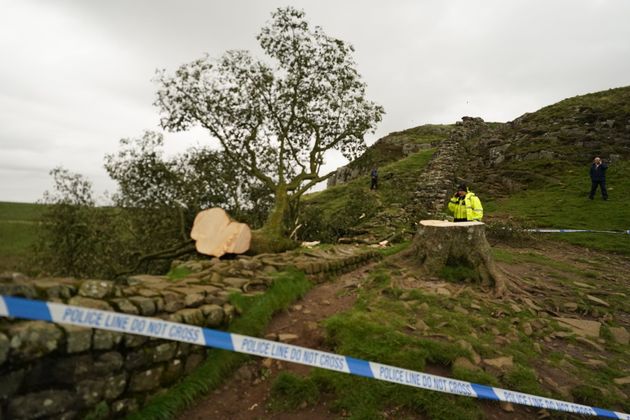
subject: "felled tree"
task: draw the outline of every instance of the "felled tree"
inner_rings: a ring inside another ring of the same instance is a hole
[[[257,180],[241,171],[237,171],[224,157],[224,152],[200,147],[193,148],[169,158],[164,157],[162,135],[148,130],[141,138],[121,139],[118,153],[105,155],[105,167],[111,178],[118,183],[118,190],[112,198],[116,206],[120,208],[118,214],[128,240],[123,248],[133,254],[132,265],[128,265],[121,273],[148,270],[152,267],[165,265],[167,260],[196,251],[189,236],[195,218],[201,210],[213,207],[222,207],[240,220],[259,227],[260,221],[268,212],[270,205],[270,192]]]
[[[105,167],[109,175],[118,185],[118,190],[113,198],[116,206],[146,211],[155,216],[156,220],[147,220],[147,225],[140,228],[148,233],[156,230],[162,218],[168,226],[163,237],[175,242],[180,238],[188,239],[193,220],[199,211],[213,207],[221,207],[240,220],[255,226],[262,224],[258,221],[267,214],[270,206],[269,191],[258,180],[237,170],[226,160],[223,152],[202,147],[195,147],[169,158],[164,157],[163,146],[163,136],[159,133],[148,131],[140,138],[121,139],[118,153],[105,155]],[[143,240],[148,243],[160,242],[154,236]],[[172,226],[181,234],[165,233],[172,230]],[[177,215],[183,211],[184,221]],[[144,220],[148,215],[141,215]]]
[[[124,247],[112,245],[117,239],[116,230],[110,226],[116,223],[116,214],[104,208],[96,207],[91,182],[80,174],[74,173],[58,166],[49,172],[53,179],[53,189],[45,192],[40,203],[45,205],[41,223],[38,228],[33,260],[34,270],[44,274],[63,276],[108,278],[113,276],[124,260]]]
[[[246,51],[228,51],[217,60],[203,58],[181,66],[171,77],[163,71],[158,74],[159,87],[156,104],[160,108],[162,127],[174,131],[182,131],[196,125],[203,127],[220,142],[226,156],[232,163],[259,180],[275,194],[275,204],[262,230],[267,236],[281,238],[287,234],[287,210],[309,188],[331,176],[319,174],[326,150],[337,150],[351,160],[365,150],[364,134],[375,129],[384,112],[383,108],[365,98],[366,85],[361,81],[352,56],[353,48],[344,42],[326,35],[320,27],[310,27],[302,11],[287,7],[274,11],[272,21],[262,28],[257,38],[263,51],[273,60],[271,64],[255,59]]]

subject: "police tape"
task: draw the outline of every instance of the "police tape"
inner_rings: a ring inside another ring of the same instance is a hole
[[[528,232],[545,233],[585,233],[583,232],[592,233],[599,233],[622,234],[630,234],[630,230],[620,231],[601,230],[579,229],[568,229],[537,228],[533,229],[523,229]]]
[[[0,316],[52,322],[139,335],[200,345],[300,364],[434,391],[476,398],[507,402],[535,407],[593,416],[630,420],[629,414],[537,396],[419,372],[331,353],[278,342],[158,319],[42,301],[0,295]]]

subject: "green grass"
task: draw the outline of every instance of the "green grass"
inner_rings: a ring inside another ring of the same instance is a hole
[[[507,372],[504,378],[504,383],[507,385],[508,389],[518,389],[519,391],[535,395],[544,395],[546,394],[541,387],[536,374],[533,369],[519,365],[515,365],[514,368]]]
[[[588,200],[590,181],[588,174],[588,167],[569,167],[561,177],[562,183],[553,183],[534,189],[523,191],[496,202],[496,214],[508,214],[523,218],[536,227],[545,228],[583,229],[623,231],[630,229],[630,208],[625,201],[630,192],[630,184],[627,180],[630,170],[630,162],[619,162],[609,167],[607,179],[610,199],[604,202],[599,196],[594,201]],[[595,249],[630,254],[630,234],[580,233],[564,233],[562,234],[542,234],[554,239]]]
[[[420,414],[423,418],[440,419],[481,419],[485,417],[474,399],[443,394],[385,382],[328,371],[316,370],[308,380],[313,381],[318,387],[320,394],[333,396],[333,402],[330,409],[341,416],[356,419],[409,418],[417,418]]]
[[[38,222],[46,208],[44,205],[37,204],[19,203],[0,202],[0,272],[5,271],[17,271],[28,272],[28,262],[31,249],[37,240],[38,228]]]
[[[373,270],[354,307],[350,310],[333,316],[324,322],[326,330],[326,343],[335,353],[419,371],[424,371],[428,363],[449,367],[457,357],[467,356],[469,352],[455,343],[433,340],[413,335],[406,326],[414,322],[418,315],[414,314],[421,301],[431,302],[434,310],[445,314],[450,312],[447,308],[440,309],[441,299],[423,295],[413,295],[419,300],[412,302],[402,302],[392,293],[391,282],[392,270],[384,263]],[[275,382],[271,407],[295,407],[301,404],[315,404],[323,398],[331,402],[331,410],[341,416],[358,419],[375,419],[387,416],[397,418],[414,417],[468,419],[483,418],[483,414],[474,399],[444,394],[325,370],[316,369],[306,378],[282,377]],[[462,315],[453,322],[454,328],[462,328],[456,324],[466,318]],[[287,383],[294,384],[290,388]]]
[[[11,220],[16,221],[37,221],[41,220],[42,216],[46,209],[46,205],[29,203],[0,202],[0,221],[7,221]]]
[[[557,103],[543,108],[532,114],[528,119],[531,121],[543,123],[564,118],[575,113],[574,109],[577,107],[589,107],[600,113],[604,113],[608,117],[622,116],[630,114],[630,87],[622,87],[574,97],[566,99]]]
[[[416,187],[423,170],[434,153],[434,149],[426,149],[395,162],[379,168],[379,185],[377,190],[370,190],[370,180],[367,175],[359,177],[347,183],[334,186],[322,191],[306,195],[302,201],[303,206],[302,217],[305,224],[301,232],[308,240],[336,241],[339,236],[352,235],[353,230],[369,230],[377,239],[388,237],[393,231],[401,233],[409,229],[410,224],[403,208],[412,202]]]
[[[551,354],[542,358],[535,345],[551,332],[546,327],[527,337],[519,326],[538,318],[528,311],[514,312],[507,303],[487,301],[480,310],[464,313],[454,310],[455,306],[469,308],[474,297],[465,291],[456,299],[422,293],[421,289],[406,292],[393,287],[401,273],[394,267],[384,262],[373,269],[360,292],[353,309],[335,315],[325,321],[327,346],[335,353],[418,371],[426,371],[428,365],[450,369],[454,378],[547,397],[565,399],[560,395],[546,391],[541,385],[540,378],[533,367],[542,362],[554,365],[564,361],[565,354]],[[449,395],[322,370],[314,370],[306,377],[281,378],[273,395],[271,406],[287,410],[326,401],[333,412],[343,417],[356,418],[414,417],[421,416],[428,418],[483,418],[483,413],[475,400]],[[459,344],[463,339],[483,358],[512,356],[515,366],[501,374],[487,371],[452,368],[453,361],[459,357],[470,357],[469,349]],[[601,389],[609,388],[611,380],[623,369],[624,351],[620,350],[610,356],[610,368],[578,372],[570,365],[564,369],[571,369],[571,374]],[[522,253],[499,250],[497,259],[515,264],[536,264],[549,271],[571,267],[575,275],[581,270],[532,252]],[[604,407],[624,405],[618,397],[579,388],[575,392],[575,397]],[[431,328],[427,336],[410,328],[420,318]],[[517,335],[508,342],[497,346],[495,328],[501,336]],[[499,311],[513,315],[495,317]],[[434,333],[444,339],[432,337]]]
[[[184,266],[177,266],[173,268],[165,275],[169,278],[169,279],[175,281],[184,278],[190,274],[191,274],[191,270],[188,268]]]
[[[384,248],[380,248],[376,250],[384,257],[390,256],[398,253],[403,251],[408,248],[411,244],[411,242],[410,241],[406,241]]]
[[[535,264],[555,269],[563,272],[567,272],[590,278],[596,277],[598,274],[578,268],[571,264],[553,259],[545,255],[534,252],[511,252],[505,249],[497,248],[493,248],[491,251],[494,258],[498,261],[505,262],[510,264],[529,263]]]
[[[304,203],[320,206],[325,213],[333,213],[345,207],[350,197],[359,194],[371,194],[370,198],[373,203],[406,203],[404,191],[405,187],[414,187],[416,183],[410,184],[415,176],[423,170],[435,151],[434,149],[427,149],[385,166],[379,169],[379,188],[375,191],[370,191],[370,180],[368,175],[361,176],[347,183],[334,186],[322,191],[304,195]],[[401,184],[402,180],[406,183]]]
[[[272,387],[270,406],[275,411],[284,411],[297,409],[301,404],[313,404],[317,402],[319,398],[319,390],[315,382],[309,378],[302,378],[290,373],[281,372],[275,380]]]
[[[366,150],[366,152],[357,159],[351,162],[348,166],[354,170],[358,170],[363,173],[369,173],[370,169],[375,166],[381,168],[393,162],[398,161],[404,158],[403,149],[402,145],[407,144],[411,145],[415,144],[434,145],[443,141],[448,137],[454,125],[424,125],[402,131],[392,133],[377,142]]]
[[[206,361],[190,375],[186,377],[163,394],[153,398],[139,411],[128,417],[132,419],[170,419],[190,405],[197,399],[207,395],[208,391],[215,388],[238,367],[250,358],[246,355],[222,350],[212,349],[207,352]],[[307,280],[303,273],[296,271],[288,271],[277,274],[272,285],[265,294],[253,297],[245,297],[241,295],[233,295],[231,302],[242,312],[241,316],[235,319],[229,327],[230,332],[253,336],[260,336],[275,312],[285,309],[296,300],[303,295],[312,287],[312,283]]]

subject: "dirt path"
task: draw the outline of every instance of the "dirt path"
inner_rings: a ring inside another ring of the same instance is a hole
[[[267,407],[272,385],[279,372],[289,372],[304,375],[308,374],[310,367],[268,359],[254,358],[240,368],[221,388],[214,391],[210,396],[182,414],[179,418],[188,420],[213,418],[222,419],[267,419],[271,417],[278,419],[328,419],[339,418],[338,414],[329,413],[326,401],[291,413],[271,413]],[[266,331],[265,338],[276,339],[279,334],[294,334],[296,337],[288,343],[327,351],[323,344],[324,336],[320,321],[352,307],[356,299],[356,290],[373,265],[372,264],[343,275],[334,281],[317,285],[287,311],[277,314],[271,322]]]
[[[306,406],[290,412],[275,412],[270,410],[268,405],[272,386],[279,373],[286,372],[304,376],[310,372],[311,368],[306,366],[253,357],[251,361],[244,365],[218,389],[196,405],[181,414],[178,418],[182,420],[198,420],[211,418],[240,420],[265,419],[291,420],[297,418],[308,420],[338,419],[344,416],[340,414],[329,411],[330,401],[320,399],[319,404]],[[288,310],[275,316],[266,330],[265,337],[271,339],[277,339],[279,334],[294,334],[298,337],[289,343],[306,347],[331,351],[323,342],[324,334],[320,322],[333,315],[350,309],[355,303],[358,290],[374,264],[370,264],[350,273],[343,275],[334,281],[317,285]],[[536,415],[534,410],[516,406],[515,412],[506,413],[494,402],[482,401],[481,407],[486,419],[499,420],[524,420]],[[450,377],[450,372],[442,367],[427,366],[427,373]],[[423,419],[418,414],[406,413],[414,418]]]
[[[626,291],[626,275],[618,277],[607,273],[626,273],[630,268],[630,263],[624,258],[615,258],[602,253],[592,253],[568,246],[547,246],[543,243],[536,246],[522,249],[510,249],[511,252],[528,254],[533,251],[549,260],[526,260],[516,264],[504,263],[499,264],[509,275],[521,278],[522,282],[541,288],[533,299],[540,305],[553,307],[562,306],[562,302],[576,302],[579,296],[572,293],[574,283],[583,286],[587,283],[593,283],[593,289],[587,289],[588,293],[599,294],[617,289]],[[194,407],[183,413],[179,418],[188,420],[213,418],[230,419],[337,419],[345,415],[330,410],[332,402],[322,395],[317,404],[305,406],[290,412],[270,411],[269,400],[272,385],[280,372],[287,372],[306,376],[312,368],[300,365],[253,357],[251,361],[244,365],[218,389]],[[372,264],[341,276],[332,282],[317,285],[290,309],[275,316],[266,330],[265,339],[279,339],[297,345],[327,351],[333,351],[324,344],[324,331],[320,324],[322,320],[351,308],[355,303],[358,291],[374,265]],[[480,407],[486,419],[520,419],[543,418],[549,415],[546,411],[518,405],[508,407],[490,401],[479,401]],[[567,353],[570,343],[555,338],[543,340],[540,344],[544,350]],[[572,280],[554,277],[566,266],[546,266],[550,260],[567,263],[574,267],[573,271],[564,273]],[[426,365],[426,372],[449,377],[451,372],[443,367]],[[543,379],[549,378],[560,384],[564,383],[565,376],[557,377],[546,369],[538,372]],[[576,271],[596,271],[600,265],[606,267],[605,274],[594,272],[593,278],[576,275]],[[427,279],[418,278],[412,287],[423,289],[433,282]],[[419,413],[404,413],[407,418],[423,418]],[[628,326],[626,318],[617,315],[620,322]],[[567,414],[565,418],[577,418]]]

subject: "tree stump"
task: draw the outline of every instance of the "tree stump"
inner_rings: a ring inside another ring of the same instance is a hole
[[[247,224],[240,223],[233,221],[223,209],[219,208],[213,208],[199,212],[194,221],[191,233],[191,238],[196,240],[196,246],[197,252],[208,255],[219,257],[227,253],[234,253],[238,254],[246,252],[250,248],[251,242],[251,230]]]
[[[420,222],[420,226],[413,240],[411,248],[407,255],[417,259],[427,273],[431,275],[438,275],[447,266],[463,266],[473,269],[482,285],[493,287],[497,294],[502,295],[505,290],[505,278],[498,270],[491,255],[490,246],[485,236],[485,224],[481,222],[453,222],[434,220],[425,220]]]

